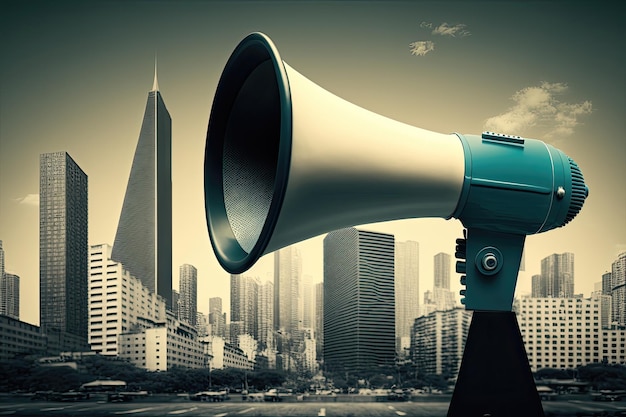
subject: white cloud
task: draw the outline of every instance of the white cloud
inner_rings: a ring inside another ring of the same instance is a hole
[[[22,197],[14,199],[17,203],[21,205],[34,206],[39,206],[39,194],[28,194],[24,197]]]
[[[433,29],[432,34],[437,35],[455,37],[464,37],[472,35],[466,28],[465,24],[450,25],[445,22]]]
[[[417,41],[410,44],[411,52],[412,55],[420,56],[424,56],[428,53],[434,50],[434,42],[430,41]]]
[[[488,119],[485,123],[485,130],[495,131],[512,134],[522,134],[528,129],[533,127],[540,128],[544,136],[548,138],[556,138],[570,136],[578,124],[579,117],[592,112],[592,105],[590,101],[586,101],[579,103],[569,103],[561,101],[556,97],[566,92],[568,88],[566,84],[542,82],[540,86],[528,87],[516,92],[511,99],[516,103],[506,112]]]
[[[427,22],[423,21],[420,24],[420,28],[426,28],[431,29],[433,28],[433,24],[431,22]]]

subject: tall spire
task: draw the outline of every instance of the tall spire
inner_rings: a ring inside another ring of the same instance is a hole
[[[154,80],[153,84],[152,91],[159,91],[157,76],[157,59],[156,54],[155,52],[155,56],[154,75]]]

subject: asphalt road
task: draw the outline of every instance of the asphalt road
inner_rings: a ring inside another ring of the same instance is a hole
[[[110,403],[94,401],[84,401],[71,403],[35,401],[25,402],[0,403],[0,415],[29,416],[48,416],[52,417],[69,416],[107,417],[126,416],[148,417],[173,416],[191,417],[196,416],[221,417],[365,417],[394,417],[399,416],[446,417],[448,402],[383,402],[379,403],[315,402],[253,403],[228,401],[220,403],[213,403],[186,401],[174,402],[152,402],[146,401],[122,403]],[[590,401],[557,401],[544,403],[545,416],[574,417],[607,415],[612,416],[617,412],[626,411],[626,402],[601,403]]]

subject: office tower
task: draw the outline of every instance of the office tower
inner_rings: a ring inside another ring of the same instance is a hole
[[[472,312],[460,307],[445,311],[434,311],[415,320],[411,334],[411,345],[412,359],[419,374],[435,374],[453,377],[458,373],[471,320]]]
[[[330,232],[324,239],[324,361],[329,370],[340,372],[363,372],[377,369],[381,366],[393,366],[395,355],[395,309],[394,286],[394,235],[359,230],[353,227]]]
[[[246,334],[250,335],[256,339],[258,336],[258,325],[257,321],[258,303],[258,290],[259,284],[258,279],[240,275],[231,275],[230,291],[231,313],[230,321],[231,323],[231,339],[232,343],[237,344],[237,335]]]
[[[446,253],[439,253],[434,256],[434,277],[433,302],[435,305],[435,310],[443,311],[452,309],[456,307],[455,294],[450,289],[450,276],[451,256]]]
[[[611,275],[612,318],[612,322],[620,326],[626,326],[626,252],[622,252],[612,264]]]
[[[3,276],[0,276],[0,315],[4,315],[19,320],[20,305],[19,301],[20,293],[20,279],[17,275],[5,272]]]
[[[209,299],[209,323],[211,331],[211,335],[216,336],[223,338],[226,336],[226,319],[225,314],[222,310],[222,299],[219,297],[213,297]]]
[[[434,288],[450,289],[450,273],[451,255],[444,253],[437,253],[434,258]]]
[[[88,330],[88,241],[88,177],[67,152],[44,153],[40,157],[40,325],[50,340],[58,336],[56,349],[76,350],[86,345]]]
[[[5,253],[3,247],[2,240],[0,240],[0,277],[2,277],[4,275],[5,271]]]
[[[396,336],[397,340],[396,347],[398,354],[403,355],[410,345],[410,338],[411,328],[415,319],[419,316],[419,246],[418,242],[412,241],[396,242],[395,253],[395,298],[396,320]]]
[[[532,276],[531,281],[531,291],[532,297],[537,298],[546,297],[547,295],[546,281],[542,275],[538,274]]]
[[[545,280],[546,293],[546,297],[569,298],[574,296],[574,253],[564,253],[562,254],[553,254],[541,260],[541,275],[543,280]]]
[[[301,327],[302,313],[302,261],[299,249],[294,246],[289,246],[274,252],[274,313],[275,317],[274,321],[275,329],[288,333],[288,334]]]
[[[0,239],[0,315],[4,315],[19,320],[19,313],[20,281],[19,276],[9,273],[5,271],[5,254],[2,243]]]
[[[324,283],[320,282],[315,285],[315,300],[316,308],[315,327],[314,332],[316,343],[316,357],[322,359],[323,359],[324,333],[323,321],[324,315]]]
[[[171,119],[158,88],[155,68],[154,86],[148,94],[146,107],[130,173],[113,246],[112,258],[116,261],[121,262],[130,273],[139,279],[152,291],[166,299],[168,309],[172,309],[172,197],[171,174]]]
[[[274,323],[274,286],[273,282],[269,281],[259,286],[258,293],[258,338],[260,350],[262,351],[268,348],[274,347],[273,339]]]
[[[174,313],[174,315],[178,320],[179,316],[180,298],[180,293],[176,290],[172,289],[172,301],[170,310]]]
[[[302,327],[308,329],[313,329],[314,325],[315,317],[315,300],[314,285],[312,281],[312,277],[309,275],[304,275],[303,283],[302,288],[303,288],[302,299],[303,312],[302,315]]]
[[[88,334],[91,350],[105,356],[118,356],[121,351],[119,336],[123,333],[135,331],[146,323],[158,323],[166,321],[166,307],[164,299],[151,291],[138,279],[130,274],[122,264],[111,259],[111,246],[107,244],[98,244],[89,246],[89,329]]]
[[[610,272],[605,272],[602,276],[601,287],[601,291],[603,295],[611,295],[612,291],[612,273]]]
[[[178,316],[179,320],[184,321],[196,327],[197,319],[197,270],[193,265],[187,264],[182,264],[179,269],[179,289],[178,312]]]

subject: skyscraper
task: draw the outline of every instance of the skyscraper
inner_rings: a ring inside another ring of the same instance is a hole
[[[154,88],[149,92],[142,125],[133,161],[113,247],[112,258],[116,261],[121,262],[130,273],[141,280],[150,290],[162,296],[166,301],[168,309],[172,309],[172,197],[171,174],[171,118],[159,91],[155,66]]]
[[[230,293],[231,309],[231,342],[236,343],[238,335],[247,334],[258,339],[258,323],[257,319],[258,313],[258,290],[259,284],[258,279],[240,275],[231,275]]]
[[[620,326],[626,326],[626,252],[622,252],[612,264],[611,277],[612,315],[612,321]]]
[[[324,239],[324,361],[330,370],[358,372],[376,369],[380,366],[393,366],[395,356],[395,309],[394,286],[394,235],[359,230],[353,227],[330,232]]]
[[[396,349],[400,354],[404,353],[404,348],[409,348],[410,344],[410,340],[411,328],[415,319],[419,316],[419,246],[418,242],[412,241],[396,242],[395,251],[395,298],[396,320],[396,336],[397,340]]]
[[[213,297],[209,299],[209,323],[211,331],[211,335],[218,336],[224,339],[226,332],[226,321],[225,314],[222,310],[222,297]]]
[[[436,310],[443,311],[449,310],[455,308],[455,294],[450,289],[450,275],[451,255],[446,253],[439,253],[434,256],[434,278],[433,299]]]
[[[302,260],[299,249],[295,246],[289,246],[274,252],[274,324],[277,330],[282,330],[283,332],[290,333],[301,327],[301,322],[303,319],[302,280]]]
[[[15,319],[19,320],[19,276],[9,273],[5,271],[5,255],[2,243],[0,239],[0,315],[5,315]]]
[[[0,240],[0,277],[2,277],[4,275],[5,271],[5,253],[3,247],[2,240]]]
[[[444,253],[437,253],[434,258],[434,288],[450,289],[450,271],[451,255]]]
[[[50,338],[52,333],[59,334],[59,349],[67,348],[73,350],[67,343],[87,343],[88,303],[88,177],[67,152],[45,153],[40,156],[40,325]],[[75,335],[75,339],[66,335]]]
[[[553,254],[541,260],[541,274],[546,290],[545,297],[570,298],[574,296],[574,253],[564,253],[562,254]]]
[[[20,279],[17,275],[5,272],[0,278],[0,315],[5,315],[15,319],[19,320],[20,306]]]
[[[179,320],[184,321],[196,327],[197,319],[197,270],[193,265],[187,264],[182,264],[179,269],[179,289],[178,312]]]

